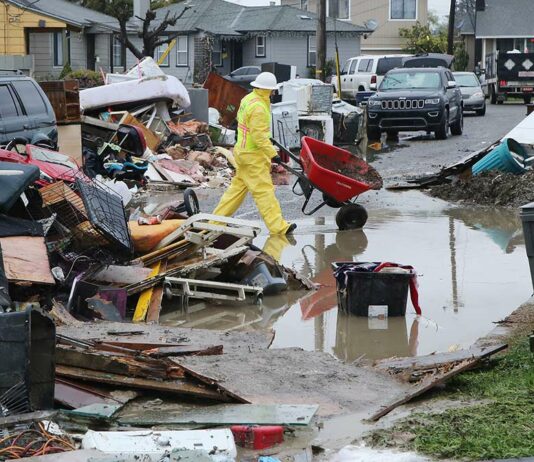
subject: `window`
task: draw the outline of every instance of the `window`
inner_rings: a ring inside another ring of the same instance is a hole
[[[19,81],[14,81],[12,84],[16,91],[25,109],[26,115],[44,114],[48,113],[46,105],[41,95],[34,83],[28,80],[23,80]]]
[[[188,36],[184,35],[176,37],[176,66],[183,67],[187,67],[189,64],[188,41]]]
[[[308,35],[308,59],[307,63],[308,67],[315,67],[316,65],[316,40],[315,36],[310,35],[309,37]]]
[[[124,47],[118,36],[114,35],[113,38],[113,65],[117,67],[124,67],[125,65],[125,59]]]
[[[256,57],[265,57],[266,55],[266,37],[264,36],[256,36]]]
[[[0,117],[2,118],[15,117],[19,115],[16,105],[10,90],[7,85],[0,85]]]
[[[223,60],[222,41],[219,39],[215,39],[213,43],[212,54],[212,65],[218,67],[222,66],[223,64]]]
[[[353,60],[350,67],[349,74],[354,74],[356,71],[359,60],[358,59],[354,59],[356,60]]]
[[[395,68],[402,67],[402,57],[393,57],[389,58],[381,58],[378,60],[376,73],[381,76],[386,74],[390,70]]]
[[[169,54],[166,55],[164,60],[160,63],[160,60],[163,56],[167,50],[168,46],[168,44],[164,44],[157,47],[155,51],[155,59],[157,63],[159,63],[160,67],[169,67]]]
[[[350,0],[327,0],[327,16],[330,17],[339,19],[344,20],[350,20]]]
[[[53,57],[54,67],[62,67],[64,64],[64,57],[63,36],[63,32],[53,32]]]
[[[373,64],[373,59],[361,59],[358,68],[358,72],[371,72],[371,71]]]
[[[389,72],[384,78],[380,86],[381,91],[408,89],[437,89],[442,86],[440,74],[437,72],[419,72],[415,71],[413,72]]]
[[[417,20],[417,0],[390,0],[390,19],[395,20]]]
[[[308,0],[300,0],[300,8],[303,10],[308,11]]]

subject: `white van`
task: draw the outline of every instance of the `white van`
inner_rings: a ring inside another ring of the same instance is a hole
[[[412,55],[364,55],[348,59],[341,70],[341,98],[350,99],[355,99],[358,91],[374,91],[381,82],[385,74],[390,70],[397,67],[402,67],[402,59]],[[338,92],[338,84],[337,77],[333,75],[332,82]]]

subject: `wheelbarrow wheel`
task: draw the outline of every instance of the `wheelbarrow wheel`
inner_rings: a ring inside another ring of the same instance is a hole
[[[187,215],[190,217],[200,212],[199,202],[196,194],[194,190],[188,187],[184,192],[184,204]]]
[[[348,204],[340,208],[336,215],[336,224],[340,230],[357,229],[363,228],[368,219],[368,215],[366,209],[362,206],[358,204]]]
[[[326,204],[327,205],[332,208],[341,208],[343,205],[343,203],[339,202],[327,195],[323,193],[323,200]]]

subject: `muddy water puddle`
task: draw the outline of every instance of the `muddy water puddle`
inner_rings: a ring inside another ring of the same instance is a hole
[[[363,231],[337,231],[333,220],[321,218],[300,222],[294,241],[279,237],[260,237],[254,244],[279,258],[282,263],[299,271],[322,286],[317,292],[290,292],[266,298],[260,307],[252,304],[217,306],[205,303],[190,304],[187,313],[174,306],[166,306],[162,319],[165,324],[201,328],[230,330],[243,329],[273,329],[276,333],[272,348],[296,347],[327,352],[344,361],[352,362],[362,357],[374,359],[398,355],[420,355],[466,347],[493,328],[494,322],[502,320],[531,294],[531,284],[520,223],[514,212],[509,210],[451,207],[421,195],[414,202],[414,193],[401,193],[383,209],[378,204],[369,206],[369,221]],[[333,261],[389,261],[413,265],[418,273],[419,293],[423,316],[417,317],[409,299],[406,316],[381,320],[349,316],[340,312],[337,307],[337,293],[331,267]]]

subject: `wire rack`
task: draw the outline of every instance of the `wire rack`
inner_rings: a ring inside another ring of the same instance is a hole
[[[58,181],[44,187],[39,190],[44,208],[48,209],[50,214],[56,214],[58,226],[56,228],[64,239],[59,245],[68,246],[70,241],[65,244],[64,240],[74,239],[78,246],[85,249],[95,247],[107,247],[124,256],[131,256],[133,248],[127,220],[121,196],[99,180],[90,179],[81,172],[73,172],[69,179],[75,181]]]

